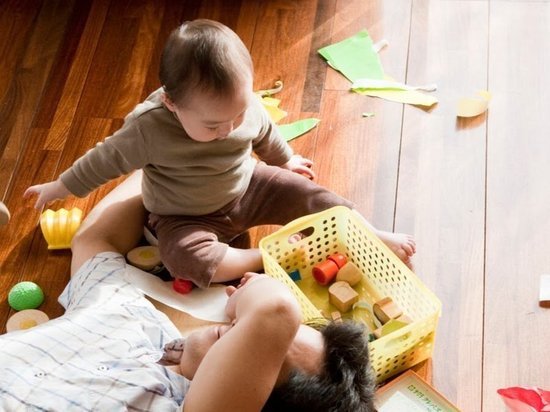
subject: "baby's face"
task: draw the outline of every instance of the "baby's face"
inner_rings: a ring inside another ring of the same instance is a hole
[[[169,110],[173,111],[176,116],[187,133],[193,140],[200,142],[207,142],[225,139],[230,133],[241,125],[243,121],[245,113],[253,98],[252,85],[251,81],[243,81],[242,86],[238,88],[234,96],[224,96],[220,97],[205,93],[194,93],[186,103],[185,108],[181,108],[165,100],[165,103]]]

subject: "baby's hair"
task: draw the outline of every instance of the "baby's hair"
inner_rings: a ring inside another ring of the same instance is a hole
[[[252,61],[248,50],[236,33],[221,23],[204,18],[184,23],[170,34],[163,51],[160,64],[159,77],[164,90],[172,101],[179,105],[185,105],[185,99],[196,90],[221,96],[233,94],[244,79],[252,78],[253,68]]]

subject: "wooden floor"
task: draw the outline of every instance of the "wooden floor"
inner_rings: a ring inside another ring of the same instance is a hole
[[[323,119],[316,131],[291,143],[295,151],[314,160],[319,182],[354,201],[375,227],[414,234],[418,244],[414,270],[443,302],[433,364],[433,385],[465,411],[504,411],[496,389],[516,385],[550,388],[548,346],[550,339],[550,309],[538,308],[538,275],[550,271],[549,233],[550,119],[550,79],[550,1],[327,0],[157,1],[135,0],[1,0],[0,5],[0,197],[13,212],[10,224],[0,229],[0,325],[12,314],[6,300],[8,289],[21,280],[33,280],[43,287],[47,299],[41,308],[53,318],[63,313],[56,300],[68,279],[69,252],[49,252],[38,226],[39,213],[21,196],[28,185],[52,180],[86,150],[121,126],[123,116],[159,84],[156,75],[161,47],[170,30],[185,20],[201,17],[217,19],[233,28],[250,48],[256,68],[255,89],[268,88],[279,78],[285,82],[281,106],[290,113],[285,122],[314,115]],[[437,83],[439,104],[430,111],[349,93],[349,82],[331,69],[315,52],[318,48],[353,35],[365,27],[376,42],[385,37],[390,45],[380,53],[386,74],[409,84]],[[469,95],[486,88],[494,95],[488,114],[469,120],[456,120],[457,99]],[[113,186],[109,185],[86,199],[71,199],[49,206],[53,209],[77,206],[86,211]],[[376,113],[372,118],[361,117],[362,112]],[[266,233],[253,231],[254,240]]]

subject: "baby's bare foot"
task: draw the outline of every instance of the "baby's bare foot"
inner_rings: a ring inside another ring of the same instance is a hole
[[[305,237],[302,233],[297,233],[290,235],[288,239],[289,244],[292,244],[297,243]]]
[[[410,235],[399,233],[386,232],[382,231],[377,231],[377,235],[399,258],[409,267],[411,267],[411,257],[415,254],[416,250],[416,244],[414,238]]]

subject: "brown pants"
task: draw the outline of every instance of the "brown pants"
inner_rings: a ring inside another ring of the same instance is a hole
[[[226,252],[229,242],[250,228],[260,225],[284,225],[299,217],[321,211],[334,206],[341,205],[353,208],[353,203],[318,185],[302,175],[280,168],[259,163],[255,169],[249,185],[245,193],[219,210],[210,214],[198,216],[161,216],[150,213],[149,224],[157,234],[162,261],[172,276],[191,280],[200,287],[204,288],[208,286]]]

